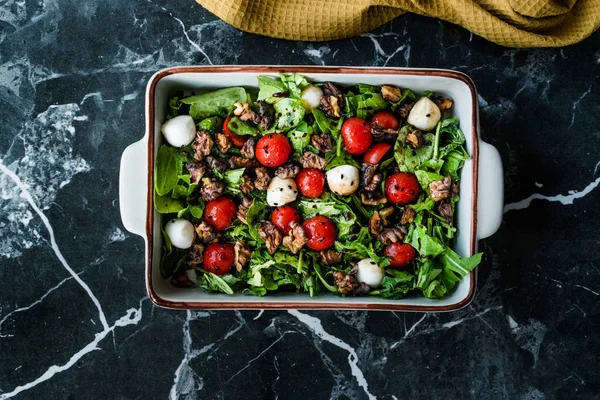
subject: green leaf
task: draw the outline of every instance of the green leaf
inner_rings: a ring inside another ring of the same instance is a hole
[[[383,110],[387,108],[388,104],[383,98],[381,94],[377,93],[364,93],[364,94],[357,96],[357,107],[356,116],[360,118],[366,119],[379,110]]]
[[[157,212],[161,214],[177,213],[181,210],[186,208],[186,205],[178,199],[175,199],[168,195],[164,196],[161,196],[154,191],[154,206]]]
[[[429,184],[434,181],[438,181],[439,180],[444,179],[444,176],[439,174],[426,171],[422,170],[416,170],[415,173],[421,187],[424,191],[428,193],[429,191]]]
[[[238,135],[245,136],[256,136],[259,132],[258,128],[254,127],[248,123],[241,120],[237,117],[232,117],[227,126],[230,131]]]
[[[478,253],[470,257],[462,257],[449,248],[444,249],[446,250],[436,259],[445,267],[461,276],[465,276],[478,266],[481,261],[483,253]]]
[[[424,257],[428,256],[435,257],[444,252],[446,248],[439,240],[431,236],[427,232],[427,228],[420,224],[417,223],[412,225],[407,236],[406,235],[405,241],[413,246],[418,252],[420,256]]]
[[[157,154],[155,168],[154,172],[155,190],[160,196],[164,196],[174,189],[179,180],[179,176],[182,171],[182,157],[178,148],[164,145],[159,148]]]
[[[190,212],[194,218],[201,219],[203,215],[204,207],[204,201],[203,203],[200,199],[200,203],[195,205],[190,205],[188,208]]]
[[[280,131],[287,131],[297,126],[302,120],[305,114],[305,108],[301,105],[299,100],[290,98],[282,98],[273,105],[278,117],[276,124],[276,129]]]
[[[415,282],[416,284],[415,276],[409,272],[388,268],[385,276],[379,289],[369,292],[370,295],[388,299],[399,299],[404,297],[407,293],[415,288]]]
[[[461,145],[457,150],[453,150],[448,153],[445,157],[444,163],[441,169],[441,174],[451,176],[453,181],[457,181],[461,178],[458,173],[463,166],[465,161],[471,159]]]
[[[326,280],[326,276],[324,272],[322,271],[321,266],[318,262],[314,264],[314,269],[316,273],[316,274],[323,285],[326,289],[333,293],[339,293],[337,286],[335,284],[331,284]]]
[[[416,100],[416,96],[414,92],[412,90],[408,89],[402,89],[401,92],[402,92],[402,96],[400,100],[396,103],[392,103],[391,108],[395,112],[400,106],[406,102],[410,101],[414,101]]]
[[[304,88],[309,85],[309,83],[304,76],[294,73],[292,74],[280,74],[281,81],[285,85],[288,90],[291,97],[297,99],[301,99],[301,93]]]
[[[338,237],[343,237],[351,233],[354,229],[356,225],[356,215],[348,205],[342,202],[338,201],[337,202],[333,196],[328,196],[322,199],[318,198],[317,199],[303,200],[298,203],[298,208],[306,220],[317,215],[329,216],[336,225],[338,233]]]
[[[206,272],[208,273],[203,274],[201,280],[201,285],[203,289],[209,292],[221,292],[230,295],[235,294],[232,288],[222,277],[210,272]]]
[[[294,130],[287,133],[288,138],[289,138],[293,148],[296,153],[299,157],[304,153],[305,149],[311,142],[311,135],[309,132],[297,130]]]
[[[279,93],[287,91],[286,86],[278,79],[262,75],[257,76],[258,81],[259,91],[257,100],[261,100],[271,98],[275,93]]]
[[[240,188],[241,184],[241,179],[246,168],[238,168],[240,169],[228,170],[223,173],[223,181],[226,191],[233,194],[240,194],[241,192]]]
[[[433,155],[433,147],[426,142],[432,143],[434,139],[435,135],[430,133],[425,134],[424,137],[426,144],[416,149],[405,143],[406,135],[414,129],[407,125],[400,130],[400,131],[394,147],[394,154],[399,170],[403,172],[415,172],[421,164],[430,159]]]
[[[201,121],[197,125],[198,130],[201,131],[207,131],[214,134],[216,132],[220,132],[223,121],[220,117],[216,116],[213,117],[207,118],[206,118]]]
[[[312,110],[312,115],[314,116],[316,125],[321,133],[331,133],[335,138],[338,134],[344,121],[343,117],[336,120],[327,117],[325,113],[319,109]]]
[[[231,87],[229,88],[219,89],[214,91],[181,99],[182,103],[191,105],[189,114],[196,120],[201,120],[209,117],[218,115],[223,112],[227,113],[232,110],[236,102],[246,102],[247,96],[245,89],[241,87]]]

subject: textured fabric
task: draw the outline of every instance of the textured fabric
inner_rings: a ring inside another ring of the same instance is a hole
[[[600,0],[380,0],[196,0],[202,5],[222,19],[241,30],[273,37],[294,40],[321,41],[354,36],[371,30],[406,12],[439,18],[462,26],[476,34],[501,45],[516,47],[543,47],[562,46],[579,42],[593,33],[600,25]]]

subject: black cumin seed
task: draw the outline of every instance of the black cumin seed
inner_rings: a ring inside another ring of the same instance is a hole
[[[351,186],[353,186],[354,182],[355,181],[351,181]]]
[[[287,188],[292,189],[292,186],[290,185],[287,186],[289,187]]]
[[[344,179],[344,174],[341,174],[341,179]]]
[[[283,191],[283,188],[280,188],[280,191]]]
[[[430,117],[432,115],[428,113],[427,115],[426,113],[426,117]]]

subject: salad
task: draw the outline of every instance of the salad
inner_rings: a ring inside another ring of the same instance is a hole
[[[297,73],[258,77],[258,89],[231,87],[191,96],[177,96],[169,100],[167,119],[160,129],[167,143],[158,149],[154,173],[154,207],[162,216],[163,251],[160,266],[162,275],[178,288],[199,286],[207,292],[240,293],[262,296],[278,292],[305,292],[315,296],[329,292],[341,296],[374,296],[391,300],[421,294],[428,298],[443,298],[451,292],[458,282],[481,262],[481,253],[464,258],[451,249],[456,232],[454,213],[459,197],[460,169],[469,158],[458,120],[451,116],[452,100],[427,91],[417,94],[410,89],[387,85],[377,86],[360,84],[345,88],[331,82],[313,83]]]

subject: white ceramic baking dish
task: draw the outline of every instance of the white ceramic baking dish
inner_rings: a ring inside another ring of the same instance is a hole
[[[208,294],[198,288],[184,289],[174,287],[161,276],[159,268],[162,240],[160,228],[160,215],[154,211],[152,190],[154,162],[157,150],[164,140],[160,132],[161,124],[165,121],[168,99],[181,90],[198,92],[233,86],[257,86],[257,75],[266,74],[275,75],[280,72],[303,74],[313,81],[331,81],[344,85],[363,83],[378,85],[387,84],[410,88],[418,92],[429,90],[454,99],[453,113],[459,120],[466,139],[466,147],[473,160],[465,163],[461,176],[460,199],[457,209],[457,237],[454,251],[468,257],[476,252],[478,240],[488,237],[499,228],[502,217],[503,193],[503,173],[501,159],[496,149],[479,138],[478,102],[475,86],[468,76],[457,71],[428,69],[340,67],[282,66],[218,66],[196,67],[172,67],[158,72],[148,82],[146,94],[146,129],[145,136],[125,149],[122,156],[120,172],[120,208],[123,225],[127,230],[144,238],[146,258],[146,285],[150,299],[159,306],[177,309],[359,309],[408,311],[451,311],[464,307],[472,300],[476,289],[476,271],[464,277],[453,293],[442,300],[433,300],[422,297],[414,297],[398,300],[389,300],[367,297],[339,297],[328,294],[313,298],[305,294],[278,294],[259,297],[241,294]]]

